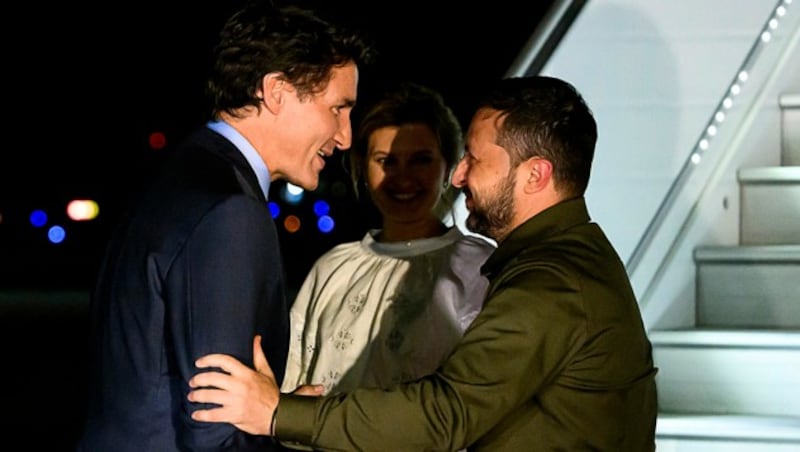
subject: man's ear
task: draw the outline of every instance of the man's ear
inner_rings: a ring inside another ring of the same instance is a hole
[[[284,97],[286,94],[286,88],[290,85],[281,77],[280,73],[272,72],[265,75],[262,80],[261,89],[261,98],[266,109],[273,113],[277,113],[280,109],[285,100]]]
[[[553,174],[553,166],[550,161],[539,157],[532,157],[521,164],[526,183],[525,184],[525,193],[532,193],[541,191],[551,183]]]

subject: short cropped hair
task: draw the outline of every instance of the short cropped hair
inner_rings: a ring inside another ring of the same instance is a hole
[[[591,110],[574,86],[558,78],[543,76],[513,77],[502,80],[479,102],[478,108],[489,108],[501,112],[498,122],[497,144],[509,152],[513,167],[532,157],[541,157],[551,162],[554,169],[554,186],[566,198],[582,196],[588,185],[597,136],[597,126]]]

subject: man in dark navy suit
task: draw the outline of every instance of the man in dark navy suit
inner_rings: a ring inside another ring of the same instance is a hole
[[[78,451],[269,450],[274,446],[267,437],[247,434],[230,424],[210,424],[194,421],[190,415],[197,406],[187,401],[188,382],[198,371],[193,361],[209,352],[226,352],[251,364],[252,337],[262,335],[267,356],[281,379],[288,348],[288,314],[277,231],[266,202],[270,182],[281,178],[309,190],[316,189],[326,158],[351,146],[351,111],[356,100],[359,67],[368,61],[370,50],[358,36],[337,28],[309,12],[292,7],[278,8],[264,2],[250,4],[232,16],[222,29],[208,86],[213,108],[212,121],[187,138],[115,232],[100,271],[92,303],[92,339],[88,417]]]

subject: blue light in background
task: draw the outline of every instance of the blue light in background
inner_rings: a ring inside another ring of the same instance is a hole
[[[268,207],[270,211],[272,218],[275,219],[280,215],[280,206],[276,203],[272,201],[268,202]]]
[[[318,229],[323,233],[328,233],[333,230],[335,225],[334,221],[329,215],[323,215],[318,218],[317,225]]]
[[[62,243],[66,236],[66,233],[63,227],[56,225],[49,228],[48,233],[48,238],[51,243],[57,244]]]
[[[44,226],[47,222],[47,214],[42,210],[34,210],[30,216],[30,220],[31,224],[35,227],[40,227]]]
[[[320,217],[328,214],[330,210],[330,206],[325,200],[319,200],[314,203],[313,209],[316,215]]]

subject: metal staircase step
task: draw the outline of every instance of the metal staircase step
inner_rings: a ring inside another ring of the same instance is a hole
[[[656,433],[656,445],[658,451],[686,452],[797,452],[800,448],[800,417],[790,417],[737,415],[684,414],[677,413],[660,413],[657,420]]]
[[[769,246],[700,246],[693,251],[696,265],[696,324],[701,327],[768,328],[800,328],[800,245],[773,245]]]
[[[800,416],[800,330],[741,330],[690,329],[686,330],[654,331],[649,333],[652,344],[655,363],[659,369],[656,376],[660,411],[673,412],[701,414],[731,414],[777,416]]]
[[[737,173],[740,189],[741,211],[740,222],[740,244],[745,245],[800,244],[800,166],[742,168]]]

